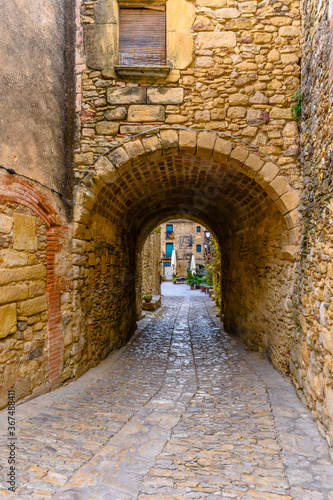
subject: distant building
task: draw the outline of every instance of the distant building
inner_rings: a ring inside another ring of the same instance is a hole
[[[204,268],[205,260],[205,240],[206,228],[198,223],[185,219],[175,219],[167,221],[160,226],[161,230],[161,264],[162,268],[161,273],[167,280],[172,279],[171,256],[174,249],[176,252],[177,263],[176,268],[178,277],[186,276],[187,270],[190,266],[192,254],[194,254],[198,271]]]

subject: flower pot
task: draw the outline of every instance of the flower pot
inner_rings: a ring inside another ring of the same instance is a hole
[[[201,285],[201,292],[205,292],[206,290],[206,286],[205,285]]]
[[[144,301],[148,303],[150,303],[152,300],[152,298],[144,298]]]
[[[194,290],[194,285],[191,285],[191,290]]]

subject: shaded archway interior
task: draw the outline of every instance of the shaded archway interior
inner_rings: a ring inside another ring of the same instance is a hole
[[[253,180],[229,165],[189,156],[169,156],[149,161],[142,159],[136,162],[131,169],[126,171],[110,185],[105,185],[99,193],[95,211],[116,225],[124,228],[137,238],[145,226],[154,228],[165,215],[196,220],[215,228],[216,233],[223,235],[252,225],[264,219],[268,212],[276,211],[274,204],[262,188]]]

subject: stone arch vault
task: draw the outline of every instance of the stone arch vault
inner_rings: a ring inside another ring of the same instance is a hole
[[[135,329],[135,299],[136,264],[138,253],[148,233],[166,217],[187,217],[201,222],[214,230],[218,236],[223,255],[223,311],[226,328],[240,335],[251,345],[267,351],[273,362],[283,371],[288,372],[294,322],[291,306],[298,241],[298,212],[299,196],[279,165],[260,154],[258,150],[215,132],[161,128],[158,132],[143,134],[139,137],[130,138],[106,155],[101,156],[91,168],[78,189],[74,211],[73,245],[76,328],[81,330],[80,371],[85,370],[123,344]],[[72,367],[76,365],[77,353],[72,355],[64,355]]]

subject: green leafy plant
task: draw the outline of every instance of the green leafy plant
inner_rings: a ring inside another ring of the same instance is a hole
[[[150,294],[146,294],[148,295],[144,295],[143,298],[144,299],[152,299],[152,295]]]
[[[291,112],[292,118],[296,121],[298,121],[300,117],[302,110],[302,93],[301,88],[298,88],[291,96],[292,101],[294,102],[291,107]]]

